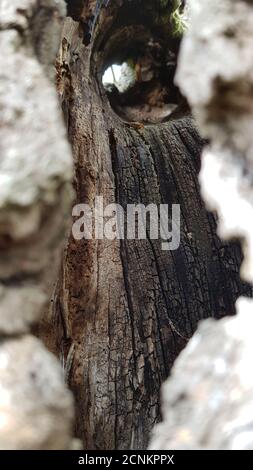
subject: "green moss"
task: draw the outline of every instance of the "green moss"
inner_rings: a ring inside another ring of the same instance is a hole
[[[182,14],[180,12],[178,7],[172,14],[171,16],[172,30],[173,36],[179,37],[182,36],[185,31],[187,27],[186,23]]]
[[[158,0],[160,8],[159,16],[156,19],[156,23],[162,25],[170,27],[170,34],[175,37],[179,37],[183,34],[186,29],[186,24],[184,20],[183,16],[181,12],[181,4],[182,4],[181,0]]]
[[[181,10],[181,4],[182,4],[181,0],[172,0],[172,9],[171,18],[172,32],[173,36],[178,37],[182,36],[185,31],[187,26],[182,13]]]

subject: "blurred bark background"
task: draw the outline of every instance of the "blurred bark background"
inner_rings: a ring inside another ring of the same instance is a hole
[[[67,449],[71,447],[73,415],[73,405],[72,396],[65,386],[61,369],[55,357],[47,351],[43,344],[29,332],[48,306],[53,284],[58,273],[62,250],[70,220],[72,197],[72,157],[53,81],[55,56],[59,46],[60,33],[65,12],[65,2],[50,0],[15,0],[11,2],[1,0],[0,5],[0,224],[0,419],[0,449]]]

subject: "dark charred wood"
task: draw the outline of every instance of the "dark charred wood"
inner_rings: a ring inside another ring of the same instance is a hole
[[[160,240],[76,241],[70,236],[64,259],[52,315],[41,324],[40,333],[54,352],[66,354],[70,343],[75,343],[75,354],[70,379],[70,385],[76,399],[76,435],[82,438],[85,449],[145,449],[153,426],[160,418],[160,387],[167,376],[175,359],[195,330],[199,320],[209,317],[219,318],[235,313],[235,301],[240,294],[251,295],[251,289],[239,281],[239,269],[242,257],[239,245],[222,243],[216,235],[215,217],[207,212],[200,195],[198,178],[201,162],[200,157],[203,143],[186,106],[181,108],[163,124],[135,126],[123,121],[111,106],[101,82],[102,69],[123,52],[117,48],[124,41],[123,18],[127,18],[126,31],[135,17],[135,28],[142,17],[145,33],[152,34],[162,47],[177,49],[176,42],[167,24],[158,31],[158,23],[152,24],[149,6],[156,15],[159,2],[141,1],[115,1],[102,10],[87,44],[87,27],[95,16],[96,1],[88,0],[83,2],[68,2],[74,19],[79,21],[74,28],[70,38],[66,36],[68,51],[64,58],[64,68],[60,63],[58,80],[74,155],[76,173],[75,178],[76,202],[92,204],[96,195],[103,195],[105,204],[118,202],[126,209],[127,204],[181,204],[181,247],[175,251],[162,251]],[[130,39],[124,45],[126,54]]]

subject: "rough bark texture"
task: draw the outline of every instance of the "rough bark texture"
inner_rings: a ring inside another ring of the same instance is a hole
[[[200,319],[233,314],[235,300],[241,292],[249,293],[250,289],[240,284],[238,273],[242,253],[236,244],[229,246],[217,239],[214,217],[206,212],[199,193],[198,176],[202,143],[191,116],[183,113],[172,116],[167,122],[155,125],[134,125],[121,119],[115,114],[101,85],[101,75],[104,65],[117,57],[119,44],[123,43],[126,50],[131,44],[133,34],[126,36],[132,22],[144,25],[143,35],[151,33],[165,48],[170,38],[175,51],[176,47],[169,20],[163,30],[158,14],[160,2],[124,1],[110,3],[97,14],[95,1],[69,2],[69,13],[74,19],[68,18],[64,28],[58,66],[58,84],[74,154],[76,202],[92,205],[96,195],[103,195],[105,205],[117,201],[125,207],[129,203],[180,204],[182,215],[180,248],[174,252],[161,251],[160,240],[122,241],[75,241],[71,236],[65,253],[62,272],[53,301],[53,307],[39,330],[51,349],[66,358],[71,345],[74,353],[69,382],[76,399],[77,417],[76,432],[82,439],[85,448],[108,449],[141,449],[146,447],[151,429],[160,418],[159,403],[159,390],[175,359],[195,330]],[[126,14],[131,5],[133,9],[135,17]],[[155,22],[150,22],[149,7]]]
[[[251,1],[217,0],[189,0],[191,22],[189,30],[184,39],[180,56],[177,80],[192,106],[202,134],[209,139],[209,145],[203,150],[203,161],[200,180],[203,195],[209,208],[217,210],[219,218],[218,227],[220,235],[227,239],[239,236],[243,241],[244,259],[242,270],[243,279],[253,282],[253,255],[252,222],[253,213],[252,182],[253,168],[252,111],[253,63],[252,53],[253,33],[253,5]],[[168,380],[163,390],[163,409],[164,423],[155,429],[150,448],[253,450],[253,406],[252,402],[253,386],[251,369],[252,347],[251,333],[253,304],[251,300],[240,298],[237,303],[237,318],[215,323],[208,321],[203,324],[180,357],[172,373],[172,379]]]
[[[227,240],[238,236],[243,240],[244,258],[242,269],[243,279],[253,282],[252,194],[252,157],[253,153],[252,126],[252,119],[253,60],[251,52],[253,39],[253,14],[252,1],[226,0],[219,2],[197,1],[191,3],[191,28],[183,44],[180,60],[180,66],[177,80],[191,105],[203,135],[212,142],[204,151],[201,176],[202,192],[209,208],[217,211],[219,218],[219,234]],[[205,59],[205,71],[200,76],[198,72]],[[226,49],[226,54],[221,53]]]
[[[1,0],[0,5],[0,227],[0,405],[0,449],[66,449],[70,447],[72,435],[73,407],[72,396],[65,386],[61,368],[52,354],[48,352],[39,340],[29,335],[29,331],[41,316],[48,304],[53,282],[57,276],[63,243],[69,221],[69,213],[72,196],[71,182],[72,174],[72,158],[54,86],[47,77],[52,75],[52,58],[59,45],[59,34],[65,9],[63,2],[51,0],[15,0],[11,2]],[[37,59],[41,57],[38,48],[45,53],[43,65]],[[45,30],[50,42],[46,46],[43,34]],[[43,17],[47,20],[43,23],[39,20]]]

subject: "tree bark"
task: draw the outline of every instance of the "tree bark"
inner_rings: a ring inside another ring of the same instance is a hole
[[[133,41],[133,34],[127,35],[134,17],[125,13],[135,7],[134,29],[143,16],[143,35],[152,34],[162,47],[167,47],[165,39],[175,52],[179,44],[171,33],[171,23],[159,23],[160,2],[120,1],[99,10],[94,1],[69,2],[69,15],[63,32],[62,45],[58,66],[58,86],[74,154],[76,202],[92,205],[96,196],[104,196],[104,205],[116,202],[126,208],[127,204],[181,204],[181,244],[177,251],[161,251],[161,240],[90,240],[76,241],[71,235],[64,256],[62,272],[53,299],[51,311],[40,327],[40,334],[46,341],[50,349],[66,358],[70,347],[74,343],[74,353],[69,382],[76,400],[76,434],[82,438],[85,449],[146,449],[151,429],[160,418],[159,394],[161,385],[168,375],[175,359],[195,330],[199,320],[209,317],[220,318],[234,313],[234,302],[241,293],[251,294],[250,287],[241,284],[238,273],[241,260],[240,248],[235,244],[228,245],[218,239],[214,216],[206,212],[200,194],[198,180],[202,142],[191,116],[187,112],[175,113],[165,122],[146,125],[135,125],[122,119],[115,113],[101,84],[101,73],[105,66],[127,51]],[[124,44],[124,51],[119,51],[119,44]],[[166,12],[171,13],[169,1]],[[157,18],[153,25],[151,18]]]

